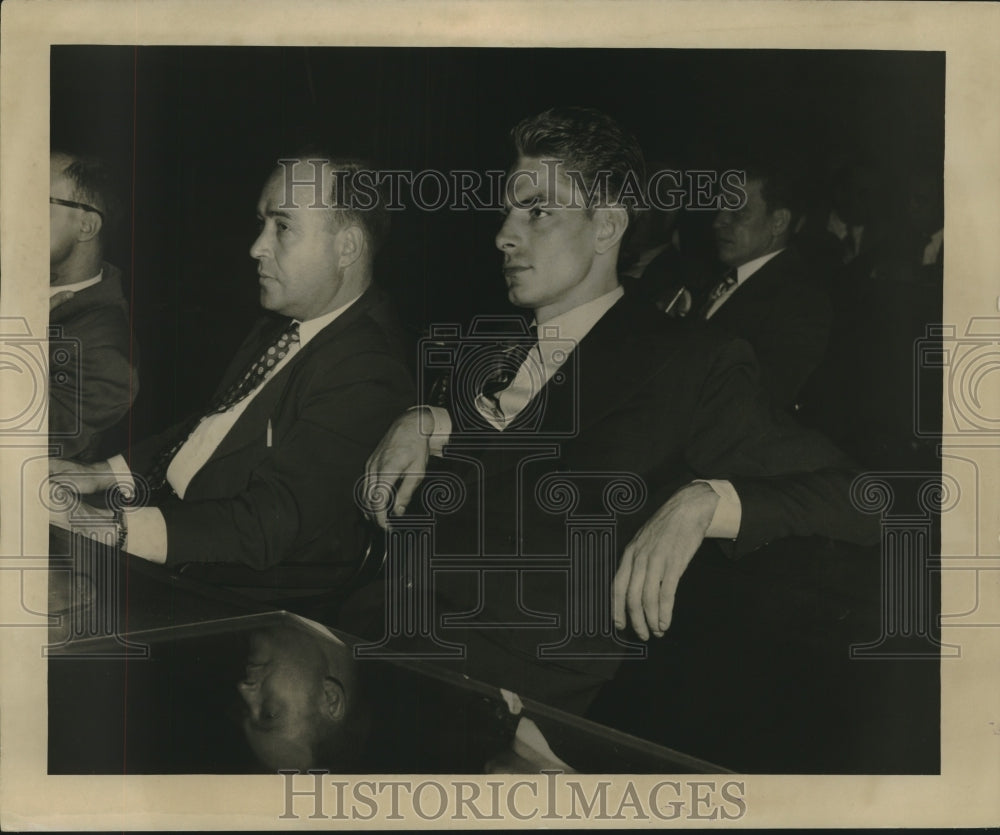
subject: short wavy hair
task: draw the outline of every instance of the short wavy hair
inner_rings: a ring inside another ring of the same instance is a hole
[[[627,182],[632,181],[639,190],[646,184],[644,155],[636,138],[610,116],[594,108],[574,106],[553,107],[535,116],[522,120],[510,132],[518,156],[561,159],[568,170],[580,173],[589,192],[598,187],[588,208],[593,209],[595,202],[603,205],[615,205]],[[628,210],[630,227],[636,216],[638,207],[634,201],[624,201],[622,205]]]
[[[358,157],[337,154],[320,144],[307,144],[290,153],[280,157],[279,161],[295,160],[302,162],[315,161],[329,165],[333,171],[343,172],[346,176],[334,178],[331,190],[333,199],[332,214],[342,222],[359,225],[364,232],[373,256],[378,253],[388,237],[390,226],[390,214],[387,207],[388,201],[386,190],[378,171],[369,160]],[[363,172],[364,182],[358,175]]]
[[[70,150],[52,149],[51,157],[66,158],[67,164],[61,173],[74,184],[74,199],[99,209],[103,217],[101,235],[102,239],[121,222],[122,210],[122,202],[120,196],[121,187],[104,160],[96,156],[76,153]]]

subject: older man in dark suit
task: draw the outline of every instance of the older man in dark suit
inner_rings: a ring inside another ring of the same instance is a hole
[[[793,170],[773,161],[744,166],[746,202],[736,210],[723,208],[716,216],[714,229],[718,259],[727,269],[723,279],[710,288],[694,309],[695,319],[709,321],[751,344],[759,362],[762,384],[778,406],[791,407],[805,383],[824,357],[831,327],[832,309],[828,297],[791,241],[801,202],[797,197],[798,185]]]
[[[354,485],[363,473],[365,459],[397,413],[411,403],[415,395],[402,351],[399,332],[387,301],[373,283],[373,258],[389,223],[383,201],[355,201],[353,175],[366,168],[363,163],[318,152],[281,160],[262,190],[257,207],[260,232],[249,253],[257,261],[261,305],[268,313],[255,327],[231,363],[206,411],[129,451],[129,465],[122,456],[84,468],[72,462],[53,461],[53,475],[86,495],[122,483],[149,495],[145,506],[115,516],[120,545],[128,552],[159,564],[236,562],[258,569],[279,565],[353,559],[364,543],[364,522],[354,498]],[[81,516],[105,522],[108,512],[84,508],[71,520],[53,513],[52,523],[81,530]]]
[[[620,244],[633,212],[620,197],[628,177],[642,184],[642,155],[634,139],[606,115],[587,109],[563,108],[523,121],[513,132],[518,158],[508,180],[505,222],[496,237],[511,302],[533,312],[538,339],[498,374],[454,380],[446,406],[414,410],[400,417],[368,461],[369,484],[374,496],[395,495],[393,504],[375,511],[381,525],[407,525],[406,508],[419,502],[415,492],[435,455],[464,481],[466,504],[437,522],[437,555],[479,555],[491,570],[438,571],[434,587],[438,612],[453,616],[438,636],[467,643],[469,673],[568,710],[583,711],[618,662],[600,656],[609,646],[611,620],[620,631],[629,624],[640,639],[663,635],[671,624],[675,594],[688,565],[706,538],[716,538],[731,556],[745,555],[775,537],[816,534],[862,542],[877,541],[878,524],[855,510],[850,500],[851,464],[826,441],[773,414],[757,380],[757,364],[747,343],[673,319],[623,295],[616,268]],[[611,540],[596,546],[595,557],[618,561],[612,589],[583,617],[608,623],[608,633],[574,636],[575,651],[544,657],[541,646],[557,647],[571,629],[572,594],[565,573],[551,570],[550,555],[565,553],[570,520],[551,490],[554,480],[580,484],[576,513],[596,518],[607,511],[605,486],[620,478],[635,486],[636,503],[616,514],[618,543],[630,543],[619,553]],[[348,628],[362,628],[366,604],[358,597],[347,606]],[[373,606],[377,628],[387,613]],[[554,620],[532,618],[531,613],[554,614]]]

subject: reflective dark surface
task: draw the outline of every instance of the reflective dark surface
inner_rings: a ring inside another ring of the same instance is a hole
[[[615,773],[720,772],[723,768],[527,700],[516,717],[498,689],[425,663],[353,658],[351,635],[333,632],[315,622],[186,578],[166,569],[53,530],[50,537],[50,601],[48,773],[59,774],[272,773],[278,769],[315,767],[343,773],[481,773],[501,769],[522,716],[536,721],[554,750],[578,771]]]
[[[134,633],[129,638],[148,647],[148,658],[52,657],[49,666],[49,774],[255,773],[313,766],[348,773],[483,773],[510,748],[518,721],[498,690],[446,671],[378,660],[352,661],[349,651],[339,658],[354,671],[334,671],[358,706],[346,739],[347,751],[337,744],[304,761],[290,740],[294,732],[263,746],[247,729],[252,719],[286,721],[294,708],[277,698],[265,703],[265,717],[249,702],[261,686],[262,670],[278,657],[260,646],[266,642],[286,660],[297,653],[290,644],[333,646],[348,650],[336,637],[289,613],[270,613]],[[527,702],[521,715],[537,721],[556,751],[572,751],[572,764],[577,770],[627,773],[696,772],[725,770],[574,717]],[[79,651],[114,650],[113,638],[78,642]],[[304,679],[290,682],[306,695],[311,686]]]

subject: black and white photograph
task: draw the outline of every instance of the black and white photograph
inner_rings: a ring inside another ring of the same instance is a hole
[[[4,217],[30,203],[30,222],[3,224],[0,368],[4,583],[3,825],[59,830],[66,821],[117,828],[489,826],[943,825],[996,823],[1000,810],[986,796],[949,817],[949,785],[995,785],[1000,716],[995,698],[999,608],[995,470],[1000,407],[995,222],[997,115],[985,104],[998,78],[967,88],[996,10],[953,3],[969,52],[941,6],[917,23],[914,3],[582,4],[578,21],[568,4],[306,4],[197,7],[204,31],[187,31],[184,3],[81,4],[110,14],[91,36],[23,1],[4,20]],[[34,96],[13,80],[12,29],[33,35]],[[19,103],[31,100],[30,129],[12,133]],[[35,275],[49,239],[49,292]],[[845,35],[852,13],[871,37]],[[47,806],[32,784],[60,795]]]

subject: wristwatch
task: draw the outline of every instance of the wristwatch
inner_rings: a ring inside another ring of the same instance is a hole
[[[116,548],[119,552],[124,550],[128,534],[124,511],[120,509],[115,509],[113,515],[116,531]]]

